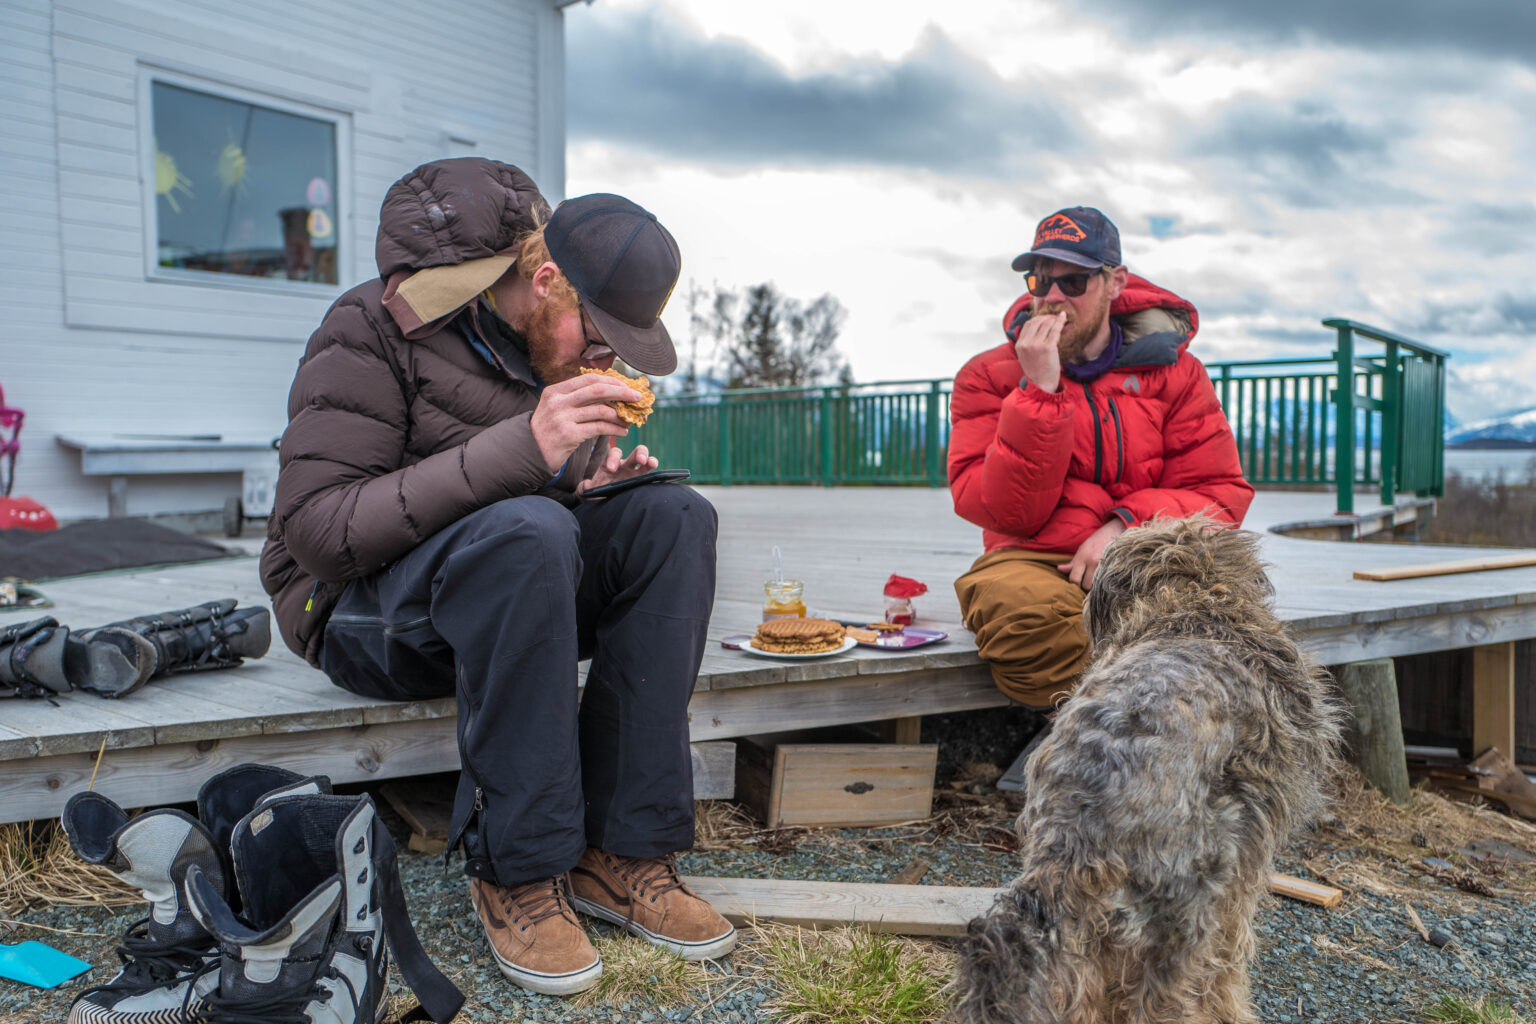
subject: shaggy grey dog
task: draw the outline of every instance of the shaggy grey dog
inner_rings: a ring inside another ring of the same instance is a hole
[[[1277,847],[1322,807],[1337,755],[1342,713],[1325,672],[1303,655],[1275,614],[1255,535],[1197,519],[1160,521],[1125,532],[1108,547],[1092,583],[1084,615],[1094,654],[1079,687],[1027,764],[1027,799],[1017,825],[1022,842],[1023,872],[986,915],[973,920],[960,948],[954,1017],[963,1024],[1233,1024],[1252,1021],[1247,973],[1254,946],[1252,923]]]

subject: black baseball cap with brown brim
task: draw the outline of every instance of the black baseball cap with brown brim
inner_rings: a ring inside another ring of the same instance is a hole
[[[665,375],[676,370],[677,356],[669,334],[660,317],[680,275],[680,254],[674,238],[650,212],[621,196],[599,193],[569,199],[556,208],[543,233],[552,261],[572,285],[586,313],[605,342],[628,365],[646,374]]]

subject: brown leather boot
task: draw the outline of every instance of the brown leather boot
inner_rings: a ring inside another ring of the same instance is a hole
[[[502,973],[517,986],[542,994],[569,995],[593,987],[602,973],[602,963],[570,906],[564,875],[505,888],[474,877],[469,879],[473,903]]]
[[[687,888],[678,875],[674,856],[647,859],[626,857],[589,847],[570,874],[573,904],[579,911],[624,927],[629,931],[690,961],[720,957],[734,948],[738,937],[733,926],[706,901]]]

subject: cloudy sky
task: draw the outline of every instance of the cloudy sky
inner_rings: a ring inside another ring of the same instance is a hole
[[[1344,315],[1451,351],[1451,413],[1463,421],[1536,402],[1536,7],[1526,0],[1299,0],[1283,5],[1206,0],[884,0],[774,0],[600,0],[567,8],[568,192],[621,191],[652,209],[680,240],[685,280],[666,318],[687,357],[686,282],[735,288],[766,281],[803,300],[830,292],[850,311],[840,344],[859,381],[950,376],[968,356],[1001,340],[999,317],[1023,287],[1008,262],[1027,247],[1037,220],[1065,205],[1097,205],[1119,225],[1128,267],[1196,303],[1203,322],[1193,350],[1206,361],[1328,355],[1332,335],[1318,321]]]

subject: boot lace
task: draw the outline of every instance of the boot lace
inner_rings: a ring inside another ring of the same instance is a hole
[[[319,982],[325,979],[339,979],[343,984],[352,1004],[352,1015],[338,1014],[342,1020],[363,1021],[358,992],[346,975],[333,967],[320,972],[313,983],[305,989],[276,994],[268,998],[237,998],[220,996],[216,991],[203,997],[200,1006],[190,1006],[192,990],[190,985],[183,1003],[183,1015],[190,1024],[312,1024],[312,1018],[304,1011],[311,1002],[328,1003],[337,990],[322,988]],[[220,967],[216,960],[198,972],[198,976]]]
[[[671,891],[686,889],[678,873],[674,856],[670,854],[659,858],[632,858],[614,854],[605,854],[610,858],[615,871],[637,898],[648,896],[649,902],[656,903],[657,897]]]
[[[563,915],[574,921],[574,916],[570,909],[567,882],[563,875],[513,887],[498,887],[498,900],[507,918],[520,920],[519,931],[526,931],[532,926],[550,918]]]
[[[213,949],[212,941],[169,943],[148,938],[148,916],[130,925],[116,951],[124,966],[120,974],[110,982],[84,989],[77,998],[83,998],[95,993],[128,991],[141,992],[156,988],[171,987],[201,974]]]

